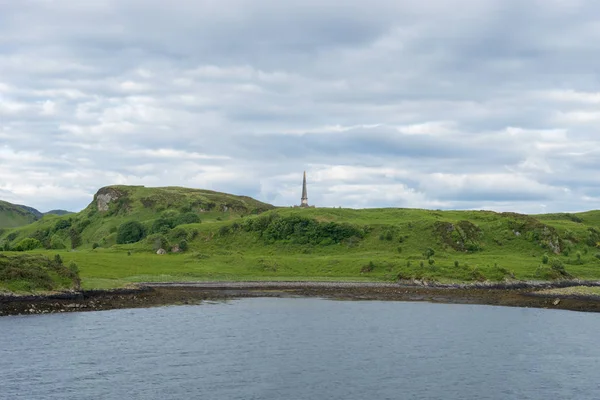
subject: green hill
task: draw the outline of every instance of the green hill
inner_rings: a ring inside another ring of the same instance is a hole
[[[571,278],[600,279],[600,211],[572,214],[527,215],[484,211],[441,211],[410,209],[383,209],[277,208],[250,198],[209,191],[180,188],[156,188],[113,186],[99,190],[90,205],[80,213],[63,216],[48,216],[27,226],[7,231],[0,235],[0,246],[7,250],[29,250],[48,255],[59,252],[66,262],[75,261],[79,266],[84,287],[117,287],[140,281],[229,280],[346,280],[391,281],[399,279],[420,279],[447,282],[521,280],[547,280]],[[162,248],[170,254],[160,256],[155,253]]]
[[[29,207],[22,206],[13,204],[0,200],[0,228],[11,228],[30,224],[40,218],[42,214],[38,211]]]

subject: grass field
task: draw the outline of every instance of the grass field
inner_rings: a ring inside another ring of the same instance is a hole
[[[113,202],[107,211],[99,211],[94,203],[80,213],[68,216],[47,216],[32,224],[0,234],[0,243],[9,250],[25,238],[39,238],[46,248],[63,243],[50,249],[36,248],[30,252],[53,257],[58,252],[67,264],[72,260],[79,266],[83,288],[112,288],[145,281],[240,280],[327,280],[394,281],[400,278],[458,282],[517,280],[547,280],[569,278],[600,279],[600,211],[574,214],[525,215],[484,211],[443,211],[412,209],[390,209],[276,208],[244,197],[178,188],[153,189],[133,187],[118,187],[124,197]],[[139,221],[147,232],[142,240],[128,244],[117,244],[117,232],[124,222]],[[173,221],[191,213],[198,215],[199,222],[163,227],[158,222]],[[180,244],[188,249],[181,254],[156,255],[157,246],[169,249]],[[74,230],[80,236],[78,245],[71,251],[71,236]]]

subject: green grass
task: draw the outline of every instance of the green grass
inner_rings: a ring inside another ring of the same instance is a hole
[[[80,267],[83,288],[112,288],[145,281],[244,280],[323,280],[394,281],[399,278],[436,280],[442,282],[500,281],[505,279],[540,280],[573,277],[584,279],[600,279],[600,211],[572,214],[524,215],[483,211],[443,211],[412,209],[381,209],[277,208],[248,198],[207,191],[178,188],[119,187],[104,190],[116,190],[122,197],[110,204],[108,211],[99,211],[95,202],[78,214],[63,216],[47,216],[35,223],[0,234],[0,244],[14,245],[26,237],[39,237],[48,244],[59,242],[70,248],[70,229],[79,229],[82,243],[75,251],[39,249],[35,252],[53,257],[58,251],[66,262],[73,261]],[[162,233],[163,240],[173,245],[186,240],[190,249],[182,254],[156,255],[152,237],[129,245],[116,245],[116,229],[125,222],[137,220],[150,230],[158,218],[174,217],[186,212],[193,212],[200,216],[201,223],[182,225]],[[70,221],[71,228],[56,230],[59,221]],[[269,225],[267,230],[251,228],[262,223]]]
[[[0,201],[0,229],[5,228],[12,228],[27,225],[37,220],[37,217],[31,212],[18,206],[4,201]]]

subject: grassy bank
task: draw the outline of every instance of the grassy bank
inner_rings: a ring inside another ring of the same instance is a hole
[[[274,207],[249,198],[213,192],[176,188],[111,187],[102,189],[89,207],[77,214],[66,216],[46,216],[35,223],[0,234],[0,245],[8,255],[20,250],[52,257],[58,252],[66,263],[73,261],[80,267],[83,288],[112,288],[143,281],[240,280],[326,280],[393,281],[400,279],[425,279],[443,282],[465,282],[515,280],[600,279],[600,211],[575,214],[526,215],[485,211],[444,211],[409,209],[367,209],[363,210],[320,208],[303,209]],[[167,255],[156,255],[158,248],[166,249]]]

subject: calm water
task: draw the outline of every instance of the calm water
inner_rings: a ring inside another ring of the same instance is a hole
[[[246,299],[223,303],[176,307],[0,318],[0,399],[7,399],[407,399],[600,399],[600,315],[574,312],[478,306],[396,302],[349,302],[314,299]]]

